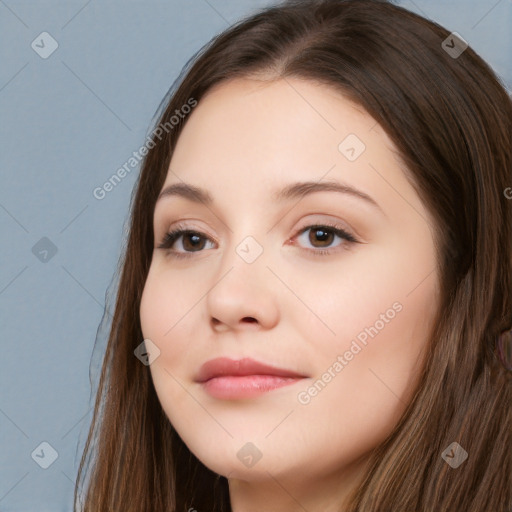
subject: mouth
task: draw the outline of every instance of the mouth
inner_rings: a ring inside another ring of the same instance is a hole
[[[234,360],[227,358],[218,358],[209,361],[202,365],[195,381],[199,383],[207,394],[220,399],[238,399],[255,397],[276,389],[296,383],[308,377],[299,373],[289,370],[275,367],[264,364],[249,358]]]

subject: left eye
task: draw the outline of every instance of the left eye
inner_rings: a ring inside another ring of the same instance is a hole
[[[312,226],[309,226],[299,232],[298,238],[302,240],[303,243],[305,238],[314,248],[321,249],[335,247],[339,246],[343,240],[350,243],[356,243],[357,241],[351,234],[340,228],[332,226],[316,225]],[[333,242],[336,237],[341,241],[339,243],[333,246]]]

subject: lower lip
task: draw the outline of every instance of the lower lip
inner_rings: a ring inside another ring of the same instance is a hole
[[[204,390],[213,397],[221,399],[238,399],[249,398],[261,395],[272,390],[296,383],[302,379],[301,377],[295,378],[274,376],[270,375],[249,375],[247,376],[223,376],[213,378],[201,384]]]

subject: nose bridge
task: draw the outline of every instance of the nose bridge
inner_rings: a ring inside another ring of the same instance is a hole
[[[265,219],[264,212],[256,208],[248,208],[253,212],[250,216],[244,217],[238,212],[242,211],[242,204],[238,203],[234,211],[225,242],[225,252],[222,256],[222,266],[224,271],[233,266],[237,267],[242,273],[246,270],[253,270],[257,267],[264,266],[269,248],[265,247],[268,243],[268,228],[265,223]],[[250,206],[246,200],[245,207]]]
[[[219,278],[224,275],[229,281],[236,280],[240,280],[241,287],[245,285],[252,289],[253,294],[257,291],[258,283],[262,285],[265,278],[265,274],[269,272],[266,268],[267,260],[267,250],[263,244],[262,235],[258,235],[258,240],[255,235],[247,234],[249,231],[232,231],[230,234],[230,240],[226,243],[224,252],[221,256],[221,262],[217,270]]]
[[[263,241],[259,241],[252,235],[247,235],[235,246],[235,251],[241,261],[248,265],[252,265],[258,260],[260,260],[260,264],[266,258],[262,258],[263,254],[265,251],[263,244]],[[261,234],[258,238],[262,238]]]

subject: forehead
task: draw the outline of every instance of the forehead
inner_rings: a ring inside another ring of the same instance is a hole
[[[202,98],[190,117],[181,135],[188,137],[192,127],[197,135],[208,130],[213,137],[229,134],[241,142],[245,135],[263,142],[284,148],[306,137],[316,143],[322,140],[327,144],[336,142],[342,134],[348,130],[359,133],[362,138],[372,129],[391,144],[385,133],[371,116],[360,106],[354,103],[332,87],[307,80],[290,77],[276,80],[266,81],[242,78],[230,80],[216,85]]]
[[[385,133],[371,116],[331,87],[301,79],[289,78],[267,81],[248,79],[236,79],[218,84],[205,95],[189,116],[176,146],[171,163],[176,172],[183,168],[188,173],[200,168],[203,173],[214,166],[219,170],[236,168],[238,175],[245,169],[262,175],[264,171],[270,169],[277,175],[287,168],[293,168],[297,174],[304,164],[317,174],[328,169],[337,162],[353,168],[357,168],[357,162],[346,160],[350,153],[343,155],[341,149],[352,150],[343,146],[345,141],[358,152],[364,151],[363,160],[374,150],[381,151],[377,159],[382,160],[382,152],[388,150],[387,158],[393,158],[394,146]],[[318,168],[311,169],[312,162],[317,162]]]

